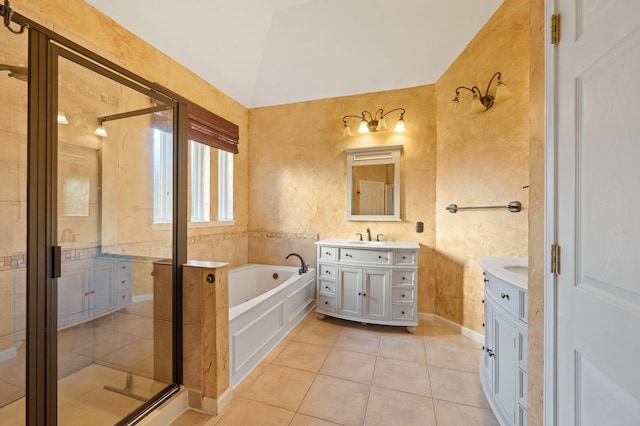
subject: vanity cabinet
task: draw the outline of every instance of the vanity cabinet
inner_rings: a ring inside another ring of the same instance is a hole
[[[506,266],[514,267],[513,262],[522,262],[522,259],[497,258],[482,258],[480,263],[485,268],[484,277],[485,338],[484,351],[480,363],[480,378],[484,392],[493,411],[501,425],[526,425],[527,415],[526,389],[527,385],[527,298],[526,275],[522,276],[522,271],[526,271],[525,265],[519,274],[501,271]]]
[[[416,306],[417,296],[417,251],[419,247],[417,243],[381,242],[351,242],[344,240],[324,240],[317,243],[317,311],[321,318],[325,315],[368,323],[406,326],[410,332],[415,331],[415,327],[418,323]]]
[[[62,276],[57,280],[58,294],[58,328],[61,329],[80,324],[131,305],[130,264],[128,260],[108,258],[92,258],[90,259],[76,260],[62,263]]]

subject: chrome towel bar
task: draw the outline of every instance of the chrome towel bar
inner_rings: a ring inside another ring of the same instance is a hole
[[[459,210],[466,210],[489,209],[495,209],[504,208],[508,210],[513,213],[521,211],[521,203],[518,201],[511,201],[508,205],[504,206],[487,206],[465,207],[459,207],[455,204],[451,204],[445,209],[451,213],[455,213]]]

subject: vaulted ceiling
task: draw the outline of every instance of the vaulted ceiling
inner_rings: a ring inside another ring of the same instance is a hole
[[[191,0],[84,0],[127,29],[186,67],[247,108],[257,107],[411,87],[435,83],[504,0]]]

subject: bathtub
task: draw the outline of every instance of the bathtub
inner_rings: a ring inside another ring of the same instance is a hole
[[[315,306],[316,277],[315,268],[309,268],[308,272],[302,275],[298,273],[299,267],[251,264],[229,269],[229,351],[230,387],[236,387],[284,338]]]

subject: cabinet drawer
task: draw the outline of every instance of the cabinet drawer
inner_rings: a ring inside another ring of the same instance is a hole
[[[399,250],[394,252],[394,264],[400,266],[412,266],[416,265],[416,252],[412,251],[403,251]]]
[[[517,395],[518,401],[520,406],[527,407],[527,373],[521,369],[518,369]]]
[[[318,256],[319,260],[323,260],[336,261],[337,259],[337,250],[339,250],[335,247],[320,246],[318,250]]]
[[[123,276],[116,276],[114,280],[115,282],[115,290],[116,292],[130,288],[130,278],[127,274],[127,276],[121,275]]]
[[[407,320],[408,321],[414,321],[414,309],[413,305],[393,304],[392,307],[392,320],[397,321]]]
[[[335,265],[325,264],[318,264],[319,277],[321,278],[330,279],[335,279],[337,275],[337,268]]]
[[[488,281],[485,288],[487,293],[495,302],[497,306],[501,307],[516,318],[518,317],[518,312],[520,305],[520,293],[517,288],[489,274],[486,274]]]
[[[325,295],[321,294],[318,295],[317,304],[317,309],[321,311],[334,312],[336,311],[335,298],[333,297],[329,297]]]
[[[394,271],[392,277],[392,285],[415,285],[415,281],[416,271]]]
[[[115,271],[116,275],[130,275],[131,267],[131,263],[128,261],[117,261],[115,267]]]
[[[520,367],[526,371],[527,367],[527,334],[522,332],[518,332],[518,360]]]
[[[402,287],[392,287],[392,302],[414,302],[414,294],[415,290],[413,286],[406,286]]]
[[[528,323],[528,293],[520,290],[519,293],[519,320],[525,323]]]
[[[318,288],[320,293],[328,294],[330,295],[334,295],[335,293],[335,281],[330,280],[320,279],[319,282],[319,286]]]
[[[341,248],[339,254],[340,261],[349,262],[354,262],[370,264],[391,265],[392,253],[386,251],[372,250],[365,250],[345,248]]]
[[[131,291],[130,289],[126,289],[120,291],[116,293],[116,308],[120,308],[131,304]]]

